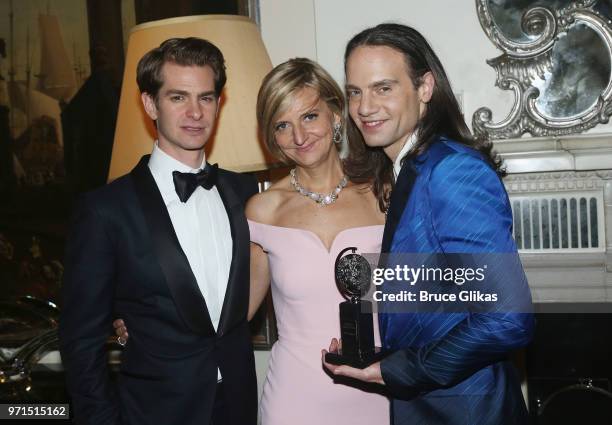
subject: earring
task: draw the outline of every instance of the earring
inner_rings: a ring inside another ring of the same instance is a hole
[[[334,126],[333,131],[333,141],[336,143],[340,143],[342,140],[341,128],[341,124],[340,123],[336,123]]]

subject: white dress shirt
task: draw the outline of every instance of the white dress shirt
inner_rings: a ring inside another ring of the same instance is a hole
[[[402,166],[401,161],[403,158],[414,145],[417,139],[416,132],[413,132],[407,139],[394,162],[393,166],[394,174],[394,179],[397,180]]]
[[[193,169],[170,156],[160,149],[156,143],[151,155],[148,166],[160,191],[179,242],[187,258],[200,290],[206,302],[214,330],[218,328],[230,271],[233,244],[228,216],[216,186],[208,190],[198,186],[186,203],[181,202],[175,190],[172,173],[174,171],[196,173],[205,167],[204,161],[199,169]]]

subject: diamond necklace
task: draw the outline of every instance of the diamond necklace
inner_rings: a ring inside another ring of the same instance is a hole
[[[302,187],[299,183],[296,174],[296,168],[290,169],[290,182],[293,187],[296,191],[302,195],[307,197],[314,201],[321,206],[325,206],[334,203],[337,199],[339,194],[348,182],[346,175],[343,176],[338,184],[332,192],[328,194],[323,194],[315,192],[310,191]]]

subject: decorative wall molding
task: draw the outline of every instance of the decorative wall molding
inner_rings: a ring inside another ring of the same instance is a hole
[[[551,193],[585,191],[585,192],[597,190],[601,193],[612,178],[612,169],[608,170],[551,172],[522,174],[512,174],[504,178],[504,183],[509,194],[530,193]]]

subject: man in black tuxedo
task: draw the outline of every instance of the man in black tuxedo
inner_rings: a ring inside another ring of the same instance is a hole
[[[146,155],[130,173],[101,188],[84,195],[76,210],[71,234],[68,240],[63,294],[64,304],[60,325],[60,347],[72,401],[73,412],[77,424],[249,425],[256,423],[257,395],[254,360],[247,319],[249,291],[249,231],[243,209],[244,202],[257,191],[254,179],[206,164],[204,148],[213,131],[219,107],[219,97],[226,80],[223,54],[210,42],[195,38],[169,39],[145,55],[138,64],[137,78],[145,111],[156,122],[158,139],[151,155]],[[109,381],[105,344],[113,317],[122,317],[130,330],[130,341],[123,353],[117,385]]]

